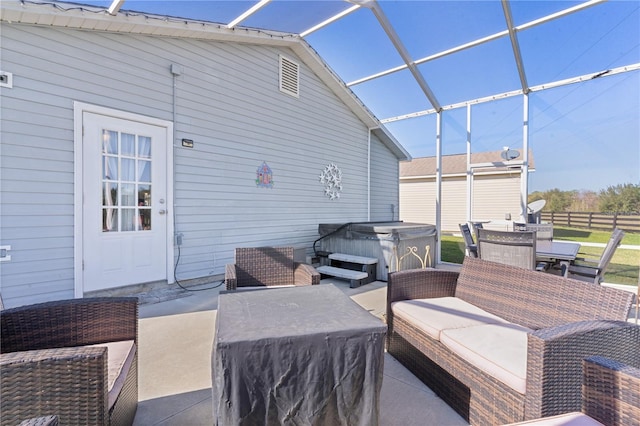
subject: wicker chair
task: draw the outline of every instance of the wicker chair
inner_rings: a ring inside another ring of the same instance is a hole
[[[49,418],[56,415],[60,423],[66,425],[131,425],[137,409],[138,391],[137,366],[138,298],[88,298],[57,301],[8,309],[0,311],[1,336],[0,357],[0,425],[15,425],[26,419]],[[108,352],[110,357],[117,352],[113,346],[126,347],[119,375],[115,380],[118,370],[109,377]],[[109,349],[103,344],[109,344]]]
[[[617,360],[600,356],[592,356],[582,361],[582,403],[581,412],[575,412],[551,418],[547,417],[524,422],[515,423],[509,426],[522,425],[535,426],[550,425],[582,425],[603,424],[609,426],[627,426],[640,424],[640,350],[640,327],[626,329],[629,335],[625,345],[617,351]]]
[[[631,351],[630,359],[620,361],[598,356],[590,357],[583,361],[583,403],[582,412],[606,425],[617,426],[640,424],[640,327],[638,327],[630,343]]]
[[[536,243],[535,232],[529,231],[515,232],[478,229],[478,252],[481,259],[528,269],[536,269]]]
[[[227,290],[234,290],[240,287],[261,287],[315,285],[320,284],[320,274],[310,265],[294,261],[294,251],[292,247],[260,247],[256,248],[235,248],[235,264],[227,264],[225,271],[225,282]]]

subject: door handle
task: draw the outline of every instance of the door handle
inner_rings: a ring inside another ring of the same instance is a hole
[[[162,215],[166,214],[167,212],[167,211],[163,209],[164,210],[159,210],[159,214]]]

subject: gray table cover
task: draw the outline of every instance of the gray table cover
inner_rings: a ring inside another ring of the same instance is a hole
[[[218,425],[352,425],[373,426],[378,424],[380,391],[383,377],[384,343],[386,325],[361,307],[333,285],[326,284],[313,286],[224,293],[220,294],[212,354],[213,416]]]

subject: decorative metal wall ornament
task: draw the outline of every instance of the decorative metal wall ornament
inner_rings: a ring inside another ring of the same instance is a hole
[[[335,163],[331,163],[327,165],[319,177],[320,183],[324,185],[324,191],[326,196],[332,200],[340,198],[340,194],[342,190],[342,173]]]
[[[259,187],[272,188],[274,183],[273,179],[273,175],[272,171],[264,160],[262,164],[257,170],[256,175],[256,185]]]

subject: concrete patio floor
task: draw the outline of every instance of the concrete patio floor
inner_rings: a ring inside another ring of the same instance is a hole
[[[217,305],[217,297],[221,287],[202,291],[174,292],[170,295],[158,296],[174,299],[157,302],[152,294],[140,304],[139,338],[139,403],[134,425],[177,425],[184,426],[213,424],[212,407],[210,359]],[[380,410],[380,426],[443,425],[469,425],[462,418],[390,355],[385,354]],[[376,316],[381,317],[385,310],[386,282],[374,282],[355,289],[349,288],[348,282],[335,279],[324,279],[321,285],[332,283],[341,289],[355,301]],[[205,284],[192,289],[209,288],[215,284]]]

